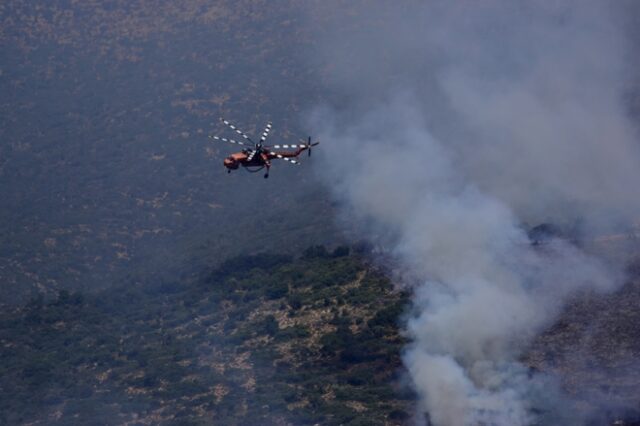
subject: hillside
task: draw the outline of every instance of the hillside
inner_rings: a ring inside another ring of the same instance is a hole
[[[407,294],[395,291],[389,278],[359,254],[343,246],[330,253],[321,245],[307,249],[301,258],[269,254],[232,258],[217,268],[177,281],[145,287],[122,285],[94,294],[61,292],[50,301],[38,296],[25,305],[0,314],[0,422],[4,424],[212,424],[313,424],[409,424],[414,411],[414,397],[399,358],[405,341],[399,332],[398,319],[408,308]],[[558,321],[535,340],[521,359],[534,371],[552,373],[575,403],[575,409],[592,424],[631,425],[638,415],[640,377],[636,368],[640,350],[640,316],[635,308],[640,295],[640,270],[636,261],[630,269],[630,280],[619,292],[609,295],[583,294],[573,300]],[[547,424],[543,412],[540,424]]]
[[[638,425],[640,421],[640,371],[638,363],[640,356],[640,312],[637,307],[640,300],[640,258],[635,258],[628,270],[629,277],[627,283],[617,292],[607,295],[592,293],[583,294],[571,301],[554,324],[536,338],[522,360],[536,371],[551,373],[560,380],[563,390],[577,402],[575,408],[583,417],[592,419],[592,424]]]
[[[26,305],[0,315],[0,424],[210,424],[214,418],[216,424],[400,424],[410,414],[413,395],[403,386],[399,355],[403,342],[395,323],[406,302],[405,295],[394,292],[389,279],[344,247],[329,254],[321,247],[314,247],[298,260],[278,255],[233,258],[214,271],[180,283],[165,283],[156,288],[120,287],[94,295],[60,292],[55,300],[34,299]]]

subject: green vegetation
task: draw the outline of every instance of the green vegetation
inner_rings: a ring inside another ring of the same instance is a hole
[[[406,421],[412,395],[398,384],[401,367],[399,352],[403,344],[396,323],[405,306],[406,296],[393,290],[390,281],[343,247],[330,252],[323,247],[312,247],[298,260],[276,254],[232,258],[207,276],[178,283],[162,283],[155,287],[122,286],[93,295],[62,291],[52,301],[36,296],[23,306],[0,314],[0,424],[16,424],[38,421],[49,424],[109,424],[129,422],[179,424],[226,424],[400,424]]]

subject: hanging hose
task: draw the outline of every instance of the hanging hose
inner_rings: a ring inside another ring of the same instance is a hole
[[[250,173],[256,173],[262,170],[265,166],[264,165],[259,168],[254,170],[252,170],[247,167],[242,167]]]

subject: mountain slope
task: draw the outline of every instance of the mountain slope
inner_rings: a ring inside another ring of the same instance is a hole
[[[395,323],[405,304],[405,296],[393,291],[389,280],[342,247],[331,256],[322,248],[308,249],[306,257],[294,261],[285,256],[267,255],[232,259],[210,274],[182,283],[165,283],[156,288],[120,287],[95,295],[61,292],[55,301],[46,302],[39,298],[0,317],[1,355],[0,370],[0,419],[3,424],[163,424],[210,424],[213,418],[219,424],[397,424],[406,419],[412,395],[400,386],[400,348],[404,345]]]

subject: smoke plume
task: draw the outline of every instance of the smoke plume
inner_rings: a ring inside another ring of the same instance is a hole
[[[582,290],[611,291],[621,278],[600,260],[559,239],[541,249],[530,246],[522,222],[571,221],[580,217],[587,229],[593,232],[631,221],[639,215],[640,154],[633,127],[622,99],[628,82],[627,45],[620,27],[620,12],[600,1],[522,2],[429,2],[392,7],[384,2],[354,8],[325,23],[319,58],[327,69],[328,101],[311,115],[313,128],[322,129],[322,175],[351,212],[373,223],[370,233],[392,235],[392,249],[417,284],[413,289],[413,312],[406,325],[411,341],[403,358],[428,417],[434,425],[525,425],[537,421],[533,413],[543,409],[552,387],[547,379],[533,375],[517,361],[528,342],[555,318],[568,298]]]

